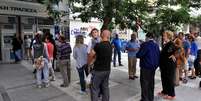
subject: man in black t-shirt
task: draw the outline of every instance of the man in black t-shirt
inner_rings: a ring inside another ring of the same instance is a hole
[[[98,101],[98,95],[100,91],[101,88],[102,92],[102,101],[109,101],[109,77],[111,68],[112,52],[112,47],[109,41],[111,32],[108,30],[104,30],[101,34],[102,41],[99,43],[97,43],[92,51],[92,54],[94,54],[90,57],[96,56],[96,59],[94,63],[94,67],[92,73],[92,77],[91,94],[91,100],[94,101]]]

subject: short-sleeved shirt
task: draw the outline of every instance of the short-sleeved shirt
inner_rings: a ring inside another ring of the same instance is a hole
[[[91,39],[89,43],[88,44],[87,52],[88,54],[92,51],[90,50],[93,49],[96,43],[99,43],[101,39],[99,37],[95,39]]]
[[[183,43],[183,47],[185,51],[185,55],[187,55],[188,50],[190,49],[190,42],[186,40],[184,40]]]
[[[96,54],[96,59],[94,63],[94,70],[97,71],[110,71],[111,67],[112,53],[112,47],[109,41],[102,41],[104,42],[97,43],[94,48],[94,50]]]
[[[191,43],[190,55],[197,56],[197,53],[198,49],[196,43],[194,41],[192,42]]]
[[[140,44],[138,40],[134,40],[136,41],[129,41],[126,46],[126,48],[140,48]],[[136,55],[138,51],[128,51],[128,57],[136,57]]]

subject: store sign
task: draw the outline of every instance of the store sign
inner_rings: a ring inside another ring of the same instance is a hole
[[[26,12],[33,13],[37,13],[37,10],[35,9],[28,8],[14,7],[4,6],[0,5],[0,10],[14,11],[15,13],[15,11]]]
[[[32,3],[20,1],[14,1],[4,0],[0,0],[0,14],[13,15],[17,15],[32,16],[43,17],[47,17],[48,15],[46,11],[46,9],[43,5],[35,3]]]

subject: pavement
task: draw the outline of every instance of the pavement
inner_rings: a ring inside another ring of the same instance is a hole
[[[72,82],[68,88],[62,88],[59,86],[62,82],[62,79],[60,73],[56,72],[56,81],[50,83],[50,87],[46,88],[38,89],[35,85],[35,81],[34,77],[32,73],[33,69],[30,61],[25,60],[18,64],[0,64],[0,101],[90,101],[90,94],[80,94],[80,90],[78,74],[75,68],[75,62],[72,58],[71,64],[72,70]],[[122,62],[124,66],[120,67],[112,67],[112,69],[110,77],[110,101],[140,101],[140,85],[139,78],[135,80],[128,80],[127,54],[122,54]],[[191,80],[186,84],[181,84],[180,86],[176,87],[176,99],[172,101],[201,101],[201,91],[198,87],[199,82],[201,79],[197,78],[196,80]],[[165,100],[157,95],[156,93],[160,91],[161,89],[160,73],[158,69],[155,77],[155,100],[153,101],[167,101],[169,100]],[[139,67],[137,67],[137,74],[139,77]]]

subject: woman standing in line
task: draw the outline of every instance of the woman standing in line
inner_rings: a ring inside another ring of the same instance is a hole
[[[175,55],[176,48],[174,42],[172,41],[173,39],[173,32],[169,31],[165,31],[163,34],[163,47],[161,52],[160,61],[160,68],[161,74],[162,86],[163,90],[161,92],[157,93],[165,99],[169,99],[170,100],[175,99],[175,75],[176,63],[176,59],[174,55]]]
[[[87,68],[86,66],[87,62],[87,45],[84,44],[84,37],[82,35],[78,35],[76,38],[76,43],[73,50],[73,56],[76,61],[76,67],[79,75],[80,81],[81,90],[81,94],[86,92],[86,88],[85,79],[84,76],[85,78],[84,72],[86,67]]]

